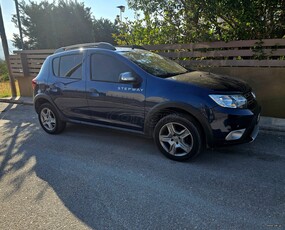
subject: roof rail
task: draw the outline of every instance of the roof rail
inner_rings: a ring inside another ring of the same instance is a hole
[[[120,46],[118,47],[122,47],[134,49],[137,49],[148,50],[142,46],[138,45],[122,45],[124,46]]]
[[[116,50],[116,49],[112,44],[105,42],[99,42],[97,43],[89,43],[79,44],[63,47],[60,48],[55,51],[54,53],[59,53],[64,51],[76,49],[83,48],[98,48],[112,50]]]

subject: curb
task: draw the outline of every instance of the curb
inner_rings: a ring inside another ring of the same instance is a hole
[[[266,117],[262,116],[260,120],[260,121],[259,125],[261,130],[272,131],[274,131],[285,132],[285,119],[280,118]]]
[[[285,132],[285,119],[279,118],[267,117],[261,116],[261,118],[259,124],[260,130],[270,131]],[[28,105],[33,105],[33,99],[30,97],[17,97],[15,98],[0,98],[0,102],[7,103],[17,104]]]
[[[260,125],[259,128],[260,126],[260,130],[266,131],[281,132],[285,132],[285,127],[275,127],[264,125]]]
[[[30,98],[25,99],[17,98],[0,98],[0,102],[5,103],[19,104],[28,105],[33,105],[33,100]]]

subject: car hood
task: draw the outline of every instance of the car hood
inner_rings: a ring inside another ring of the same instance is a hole
[[[174,76],[170,78],[170,79],[181,82],[188,83],[202,87],[210,89],[216,91],[230,91],[247,92],[251,90],[250,86],[246,83],[243,81],[230,77],[214,74],[209,72],[197,71],[193,71],[183,74]]]

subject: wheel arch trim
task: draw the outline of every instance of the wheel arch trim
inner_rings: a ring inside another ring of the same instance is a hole
[[[53,106],[60,117],[61,120],[66,121],[66,118],[57,107],[55,103],[54,103],[50,97],[45,94],[39,93],[41,94],[37,94],[34,98],[33,103],[34,101],[34,107],[37,113],[39,113],[39,108],[41,104],[44,104],[39,102],[43,100],[46,101],[52,105]]]

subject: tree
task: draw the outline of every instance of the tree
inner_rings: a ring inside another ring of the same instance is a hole
[[[44,1],[37,3],[32,1],[27,4],[23,1],[21,3],[21,20],[23,27],[24,43],[24,47],[30,49],[54,48],[79,43],[94,42],[93,31],[92,33],[93,26],[91,10],[90,8],[84,6],[84,3],[79,3],[76,1],[69,1],[59,0],[56,5],[56,2],[51,3]],[[13,44],[20,49],[20,40],[18,35],[14,34]],[[17,25],[16,17],[14,14],[12,21]]]
[[[244,39],[255,39],[278,38],[282,38],[285,34],[285,0],[238,0],[240,1],[232,0],[222,0],[218,1],[210,0],[202,0],[200,3],[203,8],[203,14],[206,20],[210,21],[216,28],[219,33],[218,37],[222,40],[233,39],[239,40]]]
[[[114,35],[118,33],[118,29],[116,25],[109,20],[107,19],[101,18],[98,20],[94,19],[93,22],[93,27],[94,37],[96,42],[108,42],[112,44],[114,44],[115,43],[113,35]]]
[[[169,43],[184,43],[204,41],[223,40],[259,39],[272,38],[282,38],[285,34],[285,0],[184,0],[128,0],[129,7],[137,11],[143,11],[143,19],[139,19],[139,23],[133,22],[121,23],[120,33],[116,38],[117,43],[128,43],[139,44],[143,41],[146,44]],[[137,34],[141,35],[138,37],[134,36]]]

